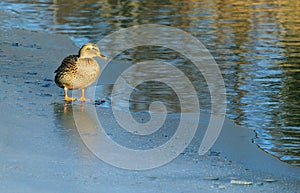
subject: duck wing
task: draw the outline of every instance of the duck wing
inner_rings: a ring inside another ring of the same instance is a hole
[[[69,71],[69,69],[73,69],[77,67],[76,66],[78,61],[79,56],[77,55],[71,55],[67,57],[62,61],[62,62],[60,66],[53,72],[55,73],[59,73],[67,71]]]

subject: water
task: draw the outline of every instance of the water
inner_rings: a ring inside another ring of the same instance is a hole
[[[239,124],[254,130],[258,134],[254,142],[267,152],[288,163],[300,165],[300,71],[300,2],[285,0],[271,2],[267,0],[253,1],[234,0],[172,1],[161,0],[147,1],[119,1],[115,0],[103,1],[97,1],[87,0],[83,2],[70,0],[58,1],[43,0],[30,2],[13,0],[5,0],[0,2],[0,9],[10,13],[15,17],[2,19],[3,28],[17,27],[33,30],[42,30],[52,33],[67,34],[79,46],[89,41],[96,42],[107,35],[122,28],[142,24],[161,24],[176,27],[186,31],[199,39],[213,55],[220,67],[227,88],[227,116]],[[201,108],[205,110],[210,110],[209,93],[200,73],[194,73],[193,65],[172,51],[155,47],[144,47],[123,52],[125,53],[117,58],[123,60],[142,61],[147,57],[167,60],[185,72],[198,89]],[[168,110],[172,112],[179,112],[178,98],[174,97],[172,91],[164,85],[153,82],[149,82],[139,86],[132,96],[132,103],[131,110],[140,111],[147,109],[149,101],[158,98],[167,103]]]

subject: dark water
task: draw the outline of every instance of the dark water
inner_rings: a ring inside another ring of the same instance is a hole
[[[0,2],[0,9],[12,14],[14,18],[7,18],[2,21],[5,28],[18,27],[34,30],[44,30],[52,33],[67,34],[79,46],[89,41],[97,42],[106,35],[125,27],[148,23],[172,26],[186,31],[199,39],[211,53],[219,65],[226,85],[227,93],[227,116],[239,124],[255,130],[257,137],[255,141],[261,148],[282,160],[300,166],[300,21],[300,1],[283,0],[279,1],[258,0],[250,1],[237,0],[177,1],[156,0],[152,1],[119,1],[115,0],[99,1],[86,0],[82,1],[61,0],[52,1],[48,0],[32,1],[13,1],[5,0]],[[209,110],[210,106],[209,101],[210,97],[203,80],[202,74],[195,74],[192,65],[171,51],[155,47],[146,47],[127,51],[117,59],[140,61],[148,57],[167,60],[182,70],[198,89],[201,109]],[[147,108],[147,103],[157,98],[166,102],[170,112],[178,112],[178,98],[174,97],[174,93],[163,85],[151,83],[139,86],[138,91],[132,94],[132,110],[141,111]]]

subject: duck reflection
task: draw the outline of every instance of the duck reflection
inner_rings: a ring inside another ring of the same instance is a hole
[[[95,119],[95,115],[92,114],[91,109],[96,105],[92,104],[76,103],[62,102],[60,103],[54,103],[53,108],[55,117],[54,121],[57,128],[57,132],[63,140],[65,146],[69,146],[72,151],[79,152],[85,154],[90,154],[90,153],[84,144],[79,133],[83,133],[87,135],[87,136],[92,134],[96,132],[97,126],[97,119]]]
[[[67,102],[62,102],[58,103],[54,103],[53,105],[53,109],[55,117],[55,125],[58,125],[56,126],[66,130],[71,130],[76,129],[75,123],[73,117],[72,104]]]

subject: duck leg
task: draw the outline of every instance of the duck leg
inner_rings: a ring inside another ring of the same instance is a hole
[[[64,93],[65,101],[74,101],[75,99],[68,96],[68,92],[67,94],[68,89],[65,87],[64,88]]]
[[[85,93],[85,89],[84,88],[80,91],[82,91],[82,95],[81,96],[78,100],[83,102],[84,101],[92,101],[89,99],[84,97]]]

